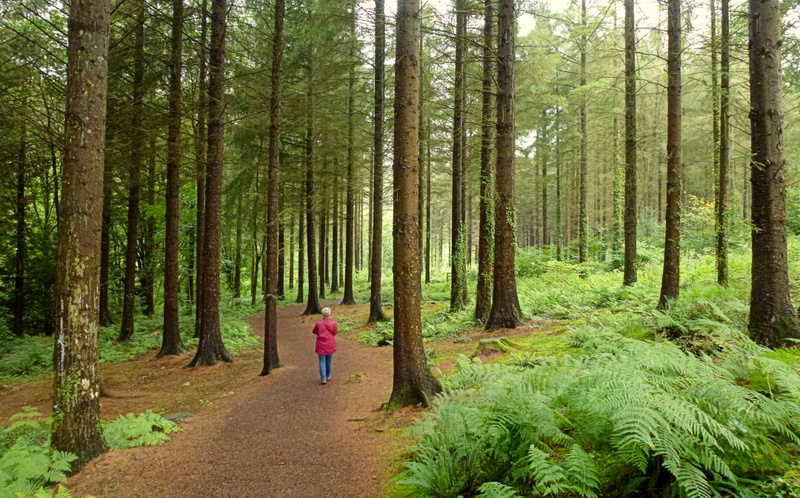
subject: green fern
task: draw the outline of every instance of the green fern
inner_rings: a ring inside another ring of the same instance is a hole
[[[520,496],[514,488],[495,481],[482,484],[479,488],[480,493],[479,498],[519,498]]]
[[[78,457],[70,453],[56,451],[42,445],[31,445],[21,437],[19,440],[0,456],[0,496],[32,496],[47,490],[41,490],[45,485],[64,482],[70,469],[70,463]]]
[[[485,365],[462,358],[445,382],[447,394],[437,399],[437,410],[419,422],[414,460],[407,463],[403,481],[427,496],[472,496],[482,491],[484,483],[496,483],[522,496],[612,496],[640,494],[697,498],[752,494],[752,478],[783,472],[796,460],[795,448],[800,445],[800,380],[796,363],[783,362],[751,343],[730,344],[715,357],[687,353],[671,342],[645,342],[623,337],[609,330],[596,329],[592,332],[580,331],[569,339],[579,348],[575,357],[541,359],[529,367]],[[713,313],[720,311],[713,306],[705,307]]]
[[[131,413],[119,417],[105,427],[103,434],[107,444],[112,449],[124,449],[142,446],[152,446],[161,445],[169,439],[168,434],[181,430],[175,423],[149,410],[144,413],[137,415]]]

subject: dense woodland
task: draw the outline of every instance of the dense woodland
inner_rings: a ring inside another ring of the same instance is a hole
[[[616,486],[590,458],[604,452],[622,476],[640,473],[623,485],[661,495],[716,496],[788,470],[776,462],[800,445],[797,354],[779,366],[761,364],[760,354],[794,345],[800,334],[794,306],[800,213],[798,99],[800,68],[799,10],[794,2],[717,0],[522,2],[485,0],[366,2],[319,0],[71,0],[9,0],[0,5],[0,164],[0,344],[0,355],[42,335],[55,345],[54,448],[78,454],[77,468],[105,450],[98,426],[98,335],[113,331],[115,343],[132,341],[142,320],[160,320],[160,355],[181,354],[188,340],[198,343],[191,367],[232,360],[220,322],[231,305],[266,312],[263,376],[280,367],[275,336],[277,305],[306,302],[306,314],[319,314],[323,300],[370,304],[370,322],[393,320],[394,386],[389,405],[483,403],[483,416],[465,408],[463,444],[474,444],[476,427],[505,427],[508,438],[489,430],[491,452],[449,448],[431,432],[442,419],[427,418],[417,462],[408,465],[404,483],[432,496],[605,495]],[[591,313],[570,308],[588,288],[602,288],[616,313],[658,313],[662,367],[643,361],[647,348],[609,337],[609,324],[596,336],[577,328],[575,360],[542,370],[547,362],[516,365],[497,386],[488,386],[492,370],[465,363],[457,386],[432,376],[426,358],[421,303],[426,299],[489,330],[518,327],[534,317],[575,319]],[[651,433],[595,426],[568,431],[543,408],[564,397],[578,410],[608,413],[653,409]],[[728,380],[743,358],[750,358],[748,380],[773,376],[782,395],[735,394],[736,381],[724,389],[737,401],[710,409],[698,363],[704,358]],[[729,335],[690,339],[693,330],[672,316],[697,303],[700,286],[713,286],[739,306],[734,312],[705,299]],[[654,384],[675,396],[684,388],[701,408],[687,408],[676,422],[646,399]],[[553,376],[559,368],[577,378],[611,378],[602,402],[576,400],[580,391],[602,388]],[[439,484],[446,454],[453,459],[499,459],[466,464],[482,471]],[[542,403],[539,415],[510,411],[491,419],[509,400],[533,398]],[[766,410],[753,418],[728,416],[748,401]],[[511,463],[514,452],[532,471],[523,479]],[[594,358],[598,350],[620,360],[619,368]],[[756,450],[771,464],[743,463]],[[660,438],[656,425],[685,426]],[[469,388],[486,393],[480,401],[470,400]],[[534,416],[543,422],[534,430],[524,424]],[[666,468],[669,475],[649,474],[652,466]],[[754,446],[743,436],[760,430]],[[620,437],[598,443],[603,431]],[[663,367],[659,383],[647,376]],[[717,455],[736,452],[733,463]]]

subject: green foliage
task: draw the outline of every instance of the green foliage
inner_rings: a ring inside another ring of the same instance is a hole
[[[33,336],[24,336],[0,341],[0,379],[7,378],[12,379],[43,374],[52,371],[53,339],[49,337]],[[131,340],[123,342],[116,341],[119,331],[117,326],[100,328],[99,335],[99,362],[115,362],[126,361],[159,350],[162,340],[161,331],[164,319],[160,316],[146,317],[140,315],[137,319],[135,332]],[[258,346],[261,342],[253,333],[246,319],[258,310],[249,307],[244,300],[232,300],[221,305],[220,325],[227,350],[235,355],[241,349]],[[192,348],[197,345],[198,340],[194,336],[194,314],[185,314],[180,317],[180,325],[184,344]]]
[[[742,302],[736,299],[731,290],[717,286],[695,288],[685,293],[683,297],[672,304],[669,310],[655,312],[657,328],[667,337],[686,350],[698,354],[715,354],[730,348],[732,341],[737,344],[747,344],[747,339],[740,331],[746,329],[748,307]]]
[[[136,415],[131,413],[119,417],[105,427],[103,435],[106,442],[111,449],[124,449],[142,446],[154,446],[161,445],[169,439],[169,434],[181,430],[175,423],[149,410],[142,414]]]
[[[24,336],[20,338],[11,339],[4,343],[3,350],[0,350],[0,376],[14,377],[36,375],[49,371],[52,367],[53,343],[52,338],[29,336]]]
[[[74,454],[52,450],[50,446],[50,427],[49,420],[43,418],[30,407],[26,407],[24,412],[12,416],[13,423],[0,431],[0,496],[18,496],[22,497],[37,496],[54,496],[49,486],[66,481],[70,468],[70,463],[77,458]],[[62,487],[56,496],[69,496],[68,490]]]
[[[798,356],[784,351],[779,358],[741,337],[741,344],[723,349],[714,357],[690,354],[668,341],[652,342],[627,338],[609,330],[584,327],[570,337],[577,349],[574,356],[542,358],[526,367],[485,364],[463,358],[445,383],[447,394],[437,399],[437,410],[417,423],[413,431],[419,440],[399,482],[414,489],[421,496],[514,496],[626,496],[631,495],[705,497],[730,495],[751,496],[795,482],[789,477],[779,483],[769,475],[789,471],[800,438],[800,377],[796,372]]]

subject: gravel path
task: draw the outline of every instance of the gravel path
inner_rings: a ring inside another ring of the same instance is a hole
[[[381,416],[374,411],[389,398],[391,386],[391,348],[369,348],[340,334],[333,362],[332,379],[327,385],[320,385],[312,329],[319,316],[302,318],[303,304],[278,310],[279,354],[283,367],[262,378],[255,370],[235,393],[216,403],[214,407],[182,422],[183,432],[177,434],[164,446],[109,452],[91,463],[67,483],[74,496],[89,494],[99,497],[279,497],[305,498],[328,497],[377,497],[380,493],[380,482],[385,470],[379,449],[387,438],[369,426]],[[253,328],[263,336],[263,315],[252,320]]]

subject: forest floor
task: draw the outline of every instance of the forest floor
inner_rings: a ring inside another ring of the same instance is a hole
[[[379,409],[389,398],[392,382],[392,348],[369,347],[355,340],[358,330],[339,334],[331,381],[321,386],[311,329],[320,316],[301,316],[305,305],[293,305],[278,310],[278,345],[282,367],[261,378],[262,352],[258,347],[245,350],[232,362],[199,369],[183,368],[191,359],[190,354],[159,359],[147,354],[135,360],[101,365],[102,388],[108,396],[102,398],[102,419],[111,420],[122,414],[149,411],[179,415],[182,432],[174,433],[165,445],[110,451],[90,463],[66,483],[73,496],[120,497],[359,497],[371,498],[390,494],[391,480],[399,468],[408,441],[403,431],[423,410],[414,407],[392,412]],[[30,405],[42,413],[50,413],[52,383],[47,379],[0,387],[0,421]],[[476,341],[490,335],[474,329],[458,343],[446,338],[435,345],[443,357],[440,368],[450,368],[455,354],[476,352]],[[365,324],[369,305],[338,306],[334,306],[333,318],[347,316],[355,324]],[[509,331],[497,331],[490,336],[531,335],[531,326]],[[263,314],[250,318],[254,332],[263,337]],[[550,329],[533,331],[533,335],[553,335],[561,332]]]

